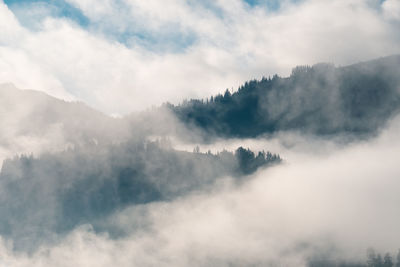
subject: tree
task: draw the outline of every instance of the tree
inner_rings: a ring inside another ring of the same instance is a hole
[[[367,266],[370,267],[384,267],[382,257],[379,253],[377,255],[374,250],[375,249],[369,248],[367,251]],[[385,256],[386,258],[386,255]]]
[[[398,252],[396,259],[397,257],[397,261],[395,266],[398,267],[400,267],[400,248]]]
[[[231,93],[230,93],[229,89],[226,89],[225,93],[224,94],[224,98],[227,99],[231,97]]]
[[[391,255],[388,253],[386,253],[384,257],[384,259],[383,266],[386,267],[393,267],[394,263],[393,265],[393,261]]]
[[[249,149],[247,149],[247,150],[242,147],[240,147],[235,151],[235,155],[238,161],[240,170],[245,174],[249,174],[250,173],[254,170],[254,163],[255,157],[254,152],[253,152]]]
[[[193,153],[200,153],[200,149],[199,146],[197,146],[193,149]]]
[[[292,77],[295,76],[299,76],[303,74],[305,74],[311,70],[311,67],[307,65],[303,65],[305,66],[296,66],[294,69],[293,67],[291,75]]]
[[[376,254],[374,250],[375,249],[369,248],[368,247],[367,254],[367,266],[370,267],[375,267],[376,258]]]
[[[383,262],[381,254],[378,253],[376,259],[374,267],[381,267],[383,266]]]

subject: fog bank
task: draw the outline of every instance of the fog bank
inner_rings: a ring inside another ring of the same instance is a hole
[[[296,148],[285,164],[257,172],[248,182],[239,186],[231,184],[228,179],[222,181],[211,191],[194,193],[170,202],[160,202],[126,208],[103,222],[127,234],[115,240],[104,233],[93,232],[89,226],[78,227],[56,245],[43,247],[32,255],[12,251],[9,241],[3,240],[2,257],[0,262],[8,266],[106,266],[113,264],[119,266],[247,266],[251,265],[274,266],[307,266],[310,260],[320,259],[332,261],[365,262],[365,252],[368,247],[373,247],[380,251],[396,252],[400,244],[394,237],[399,235],[400,216],[397,204],[400,200],[400,171],[397,160],[400,155],[400,141],[396,138],[400,128],[400,121],[397,117],[379,137],[369,142],[360,142],[345,147],[333,148],[328,154],[319,153],[317,157]],[[309,151],[315,148],[310,142],[309,147],[303,146]],[[301,155],[302,160],[296,161],[296,154]]]

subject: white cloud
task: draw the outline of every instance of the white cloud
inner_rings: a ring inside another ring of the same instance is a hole
[[[110,11],[112,11],[113,5],[113,1],[109,0],[69,0],[65,1],[68,2],[74,6],[80,9],[84,12],[84,14],[90,18],[96,18],[101,17],[105,15],[109,15]]]
[[[23,31],[19,25],[18,21],[17,20],[13,14],[7,8],[1,1],[0,3],[0,27],[2,31],[1,39],[0,40],[0,44],[3,45],[8,44],[14,42],[18,42],[22,32]]]
[[[400,19],[400,1],[398,0],[387,0],[383,3],[382,7],[384,12],[384,14],[388,19],[397,20],[399,21]]]
[[[4,4],[0,4],[1,19],[0,24],[2,35],[0,39],[0,74],[1,82],[13,82],[20,87],[42,90],[57,96],[74,96],[107,113],[124,113],[134,110],[138,110],[167,101],[178,102],[187,97],[205,97],[239,85],[246,80],[276,73],[287,75],[293,66],[300,64],[311,64],[321,61],[329,61],[338,64],[346,64],[399,52],[398,27],[394,27],[385,14],[373,9],[367,0],[336,1],[324,1],[308,0],[295,5],[287,1],[278,11],[272,12],[261,7],[251,8],[239,0],[210,2],[203,4],[174,0],[165,2],[128,0],[119,2],[111,1],[69,1],[93,21],[87,29],[62,18],[46,18],[39,31],[30,31],[21,26]],[[128,34],[126,46],[114,41],[115,35]],[[179,50],[181,38],[194,39]],[[132,33],[142,33],[146,37],[128,36]],[[384,10],[393,1],[387,0],[384,4]]]

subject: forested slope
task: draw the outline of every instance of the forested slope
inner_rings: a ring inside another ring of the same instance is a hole
[[[277,76],[247,82],[233,93],[227,89],[223,95],[219,94],[204,100],[193,99],[176,106],[169,104],[165,105],[172,110],[181,121],[190,126],[195,126],[210,134],[228,137],[252,137],[282,131],[291,130],[322,135],[327,135],[340,133],[359,134],[366,135],[375,133],[395,114],[399,111],[400,103],[400,56],[392,56],[367,62],[360,63],[344,67],[335,67],[330,64],[321,63],[311,66],[300,66],[293,69],[290,77],[284,78]]]

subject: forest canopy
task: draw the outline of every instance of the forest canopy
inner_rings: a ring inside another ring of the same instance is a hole
[[[311,66],[298,66],[293,69],[290,77],[284,78],[277,76],[248,81],[234,92],[227,89],[224,94],[218,94],[206,99],[192,99],[176,106],[171,104],[165,104],[181,121],[187,125],[196,127],[210,134],[227,137],[251,137],[283,131],[292,130],[321,135],[331,135],[341,133],[345,133],[357,135],[367,135],[376,133],[389,119],[399,111],[400,105],[400,56],[393,56],[344,67],[335,67],[331,64],[321,63]]]

